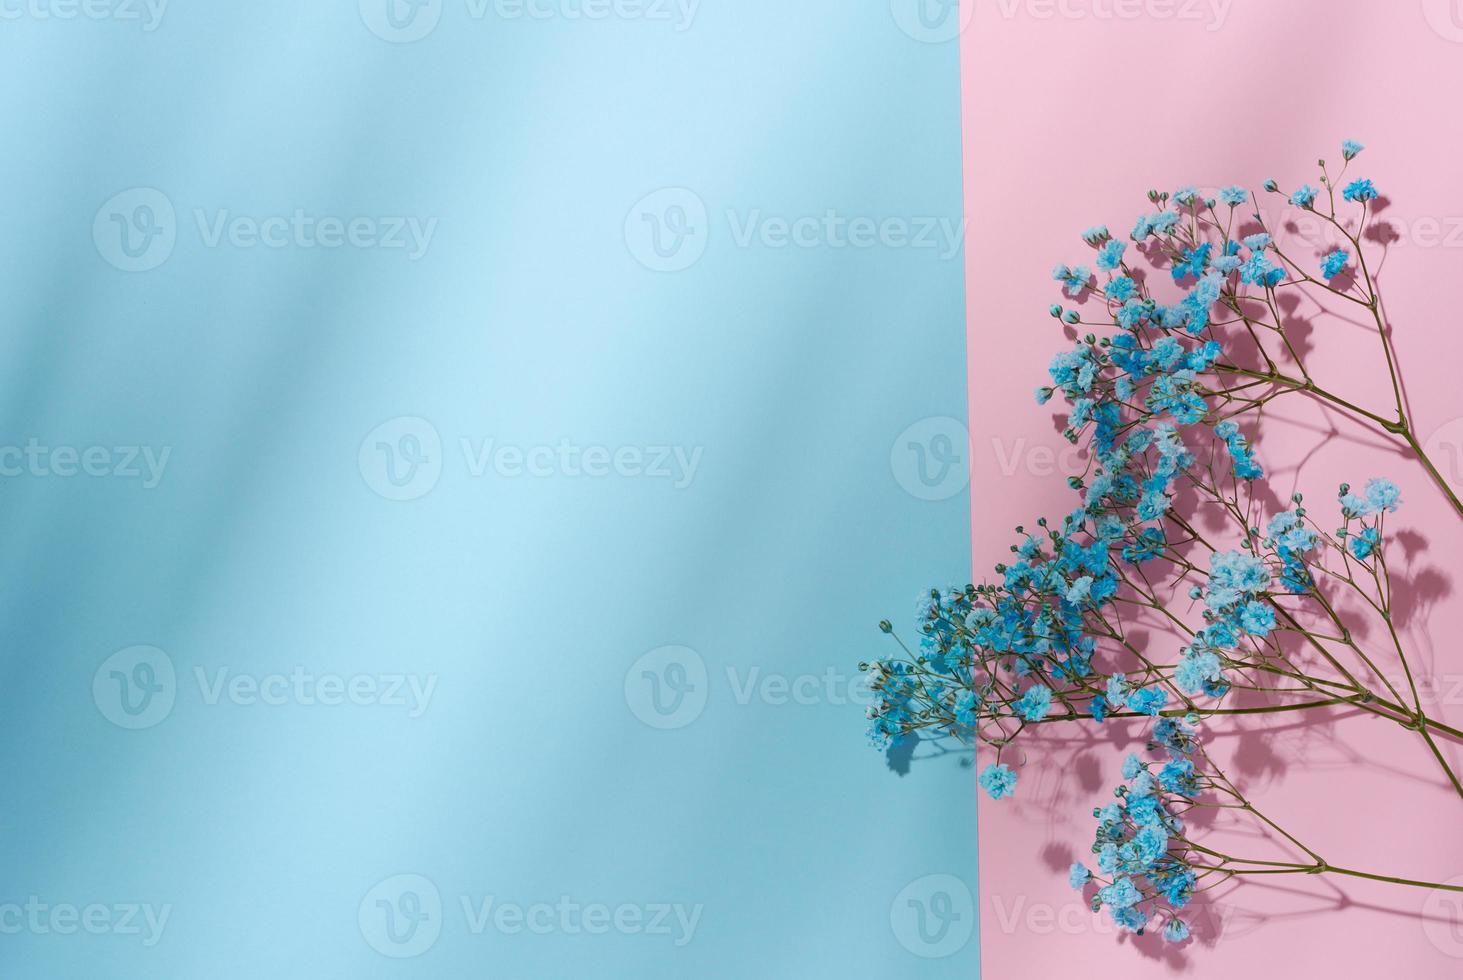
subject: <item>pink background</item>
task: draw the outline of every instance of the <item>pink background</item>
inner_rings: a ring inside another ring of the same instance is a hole
[[[1217,22],[1207,1],[1200,20],[1183,16],[1188,0],[1068,0],[1062,8],[1035,0],[978,0],[962,39],[968,250],[968,319],[976,581],[1007,555],[1014,525],[1071,509],[1053,409],[1031,399],[1052,354],[1068,344],[1045,308],[1060,299],[1049,272],[1056,262],[1091,263],[1079,231],[1103,222],[1125,237],[1149,187],[1205,186],[1316,183],[1315,159],[1337,160],[1344,137],[1368,144],[1350,175],[1372,177],[1390,203],[1381,214],[1399,233],[1379,277],[1417,430],[1460,488],[1463,422],[1458,285],[1463,279],[1463,142],[1455,101],[1463,88],[1463,2],[1400,0],[1233,0]],[[1093,807],[1109,800],[1121,756],[1139,743],[1083,743],[1050,725],[1043,745],[1029,744],[1017,799],[980,805],[982,961],[990,980],[1058,975],[1111,976],[1274,976],[1280,967],[1339,977],[1443,978],[1463,975],[1463,912],[1458,901],[1432,892],[1343,878],[1288,876],[1225,891],[1195,917],[1195,940],[1176,950],[1151,937],[1119,937],[1104,913],[1095,917],[1065,882],[1068,863],[1089,858]],[[1463,877],[1463,810],[1418,737],[1370,715],[1270,715],[1262,734],[1214,735],[1208,743],[1256,803],[1337,865],[1433,880]],[[1414,459],[1401,457],[1347,423],[1294,399],[1263,428],[1258,452],[1281,493],[1303,488],[1313,509],[1333,516],[1336,483],[1388,474],[1403,488],[1405,507],[1390,524],[1406,642],[1428,683],[1428,713],[1463,727],[1463,611],[1457,573],[1463,530]],[[1386,409],[1388,398],[1376,335],[1333,317],[1312,323],[1311,373],[1366,404]],[[1281,215],[1283,200],[1261,193],[1267,219]],[[1443,742],[1456,769],[1463,761],[1463,747]],[[1138,16],[1097,16],[1117,8]]]

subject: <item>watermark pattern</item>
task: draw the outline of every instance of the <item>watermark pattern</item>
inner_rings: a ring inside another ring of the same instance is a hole
[[[604,935],[645,936],[669,941],[674,947],[683,947],[693,940],[704,909],[704,904],[621,902],[617,903],[583,902],[564,894],[554,901],[516,902],[493,895],[462,895],[456,897],[464,931],[469,937],[534,935],[600,936]],[[397,874],[378,883],[365,894],[358,907],[358,922],[363,939],[372,949],[385,956],[398,959],[420,957],[440,940],[447,910],[438,887],[428,878],[418,874]]]
[[[947,500],[964,491],[970,482],[969,452],[970,438],[968,430],[961,420],[946,416],[936,416],[920,420],[907,428],[896,437],[890,452],[890,465],[894,478],[905,491],[920,500],[931,501]]]
[[[1436,428],[1425,440],[1423,448],[1424,452],[1437,468],[1444,481],[1458,494],[1463,494],[1463,416],[1448,421]]]
[[[381,497],[398,502],[416,500],[431,492],[440,480],[443,468],[443,454],[440,434],[431,423],[418,417],[406,416],[389,420],[376,427],[363,439],[358,452],[358,468],[367,486]]]
[[[28,20],[41,22],[87,20],[96,22],[107,21],[139,26],[143,32],[150,33],[159,29],[170,0],[0,0],[0,21],[13,22]]]
[[[1258,215],[1267,230],[1291,259],[1304,265],[1309,249],[1318,267],[1323,254],[1339,248],[1354,253],[1355,245],[1324,215],[1329,206],[1324,194],[1313,209],[1293,204],[1285,194],[1261,191],[1237,211],[1243,225],[1249,225],[1252,215]],[[1383,211],[1370,215],[1363,239],[1388,248],[1449,249],[1463,248],[1463,214],[1404,214],[1393,206]],[[1218,201],[1222,185],[1202,184],[1194,186],[1200,201]],[[1345,202],[1337,197],[1337,219],[1346,225],[1348,216]],[[1350,231],[1356,231],[1354,221]]]
[[[94,673],[92,689],[94,702],[104,717],[119,727],[131,730],[141,730],[156,726],[171,714],[177,695],[176,674],[172,659],[162,650],[154,646],[138,645],[119,650],[106,659]]]
[[[634,716],[653,729],[668,730],[683,728],[698,719],[705,708],[710,693],[706,664],[697,651],[685,646],[669,645],[656,648],[640,656],[626,672],[624,683],[625,700]]]
[[[151,948],[161,942],[173,909],[171,904],[155,905],[151,903],[108,903],[94,902],[81,905],[70,903],[49,903],[32,894],[24,903],[10,902],[0,903],[0,935],[65,936],[77,935],[137,937],[144,947]]]
[[[917,41],[930,44],[941,44],[954,40],[962,34],[972,21],[977,0],[890,0],[890,8],[894,21],[905,34]]]
[[[941,260],[951,260],[962,253],[968,223],[963,219],[945,216],[859,215],[832,208],[820,212],[791,215],[769,213],[760,208],[726,208],[721,213],[726,239],[737,249],[794,250],[863,250],[876,249],[930,251]],[[681,187],[656,190],[637,201],[625,219],[623,233],[628,252],[643,266],[657,272],[679,272],[696,264],[704,255],[714,231],[712,214],[702,197],[690,189]]]
[[[491,19],[508,22],[561,22],[636,21],[667,25],[677,33],[689,30],[693,25],[701,0],[459,0],[462,10],[453,9],[475,23]],[[369,31],[380,39],[397,44],[407,44],[422,40],[435,31],[443,20],[445,0],[358,0],[361,19]]]
[[[669,481],[674,489],[686,489],[693,482],[703,454],[703,448],[666,445],[580,445],[566,438],[557,443],[526,446],[501,443],[494,439],[474,441],[464,438],[459,441],[468,474],[475,478],[483,477],[490,471],[501,478],[587,478],[660,479]]]
[[[492,895],[479,897],[463,895],[459,899],[469,934],[479,936],[491,931],[503,935],[605,935],[610,933],[665,938],[678,948],[691,942],[704,909],[704,904],[687,905],[680,903],[582,903],[567,895],[560,896],[556,901],[525,904],[503,901]]]
[[[633,715],[648,726],[661,730],[682,729],[697,720],[706,709],[715,685],[702,657],[693,648],[672,645],[656,648],[639,657],[626,672],[624,680],[625,700]],[[772,707],[795,706],[857,706],[866,708],[875,701],[865,672],[847,673],[831,666],[820,673],[789,674],[753,666],[730,665],[724,668],[725,695],[735,706],[744,707],[755,703]]]
[[[399,874],[379,882],[364,895],[358,907],[358,924],[365,942],[378,953],[391,958],[403,959],[420,956],[434,946],[441,934],[443,922],[443,908],[440,893],[432,881],[417,874]]]
[[[706,203],[695,192],[685,188],[665,188],[651,193],[636,202],[625,219],[623,233],[629,253],[647,269],[659,272],[677,272],[689,268],[701,259],[708,247],[710,224]]]
[[[359,0],[359,9],[362,21],[370,32],[385,41],[401,44],[410,43],[423,39],[434,31],[440,22],[443,11],[443,0]]]
[[[1463,892],[1435,888],[1429,891],[1423,903],[1421,922],[1425,934],[1434,947],[1447,956],[1463,959]],[[1463,886],[1463,875],[1458,875],[1443,883],[1454,886]]]
[[[428,710],[438,685],[437,674],[365,673],[346,675],[334,673],[317,674],[302,666],[296,666],[287,673],[256,674],[236,671],[226,666],[210,670],[195,665],[192,674],[203,704],[213,706],[223,703],[244,707],[259,705],[269,707],[299,706],[304,707],[378,707],[403,709],[409,718],[417,719]]]
[[[23,445],[0,446],[0,478],[68,479],[77,477],[108,478],[139,481],[144,490],[155,489],[161,482],[172,452],[171,447],[129,446],[79,446],[67,445],[49,446],[32,437]]]
[[[1463,43],[1463,0],[1421,0],[1424,17],[1433,31],[1440,37],[1453,43]]]
[[[837,706],[854,705],[867,708],[874,702],[874,695],[868,684],[868,675],[862,672],[848,673],[830,666],[820,674],[807,673],[792,675],[779,672],[765,672],[758,666],[744,668],[730,666],[725,669],[726,682],[736,705],[745,706],[754,702],[775,707],[786,705],[806,706],[825,705]]]
[[[912,881],[895,896],[890,908],[890,924],[895,937],[905,949],[917,956],[929,959],[949,957],[964,948],[973,936],[975,925],[975,908],[971,890],[963,880],[951,874],[931,874]]]
[[[725,213],[732,242],[739,248],[761,247],[767,249],[854,249],[933,250],[941,260],[949,260],[961,254],[968,226],[964,220],[938,216],[891,216],[879,217],[847,214],[836,209],[826,209],[823,213],[788,216],[764,213],[760,208],[742,210],[728,209]]]
[[[1446,249],[1463,248],[1463,216],[1433,215],[1403,216],[1390,211],[1371,219],[1366,232],[1366,239],[1380,243],[1391,249],[1399,248]],[[1267,199],[1258,210],[1266,219],[1266,227],[1275,230],[1276,238],[1283,246],[1297,244],[1311,248],[1318,253],[1339,248],[1351,252],[1356,248],[1340,230],[1314,211],[1290,205],[1276,211],[1264,205],[1271,202]]]
[[[1418,699],[1424,704],[1443,706],[1456,706],[1463,705],[1463,673],[1445,673],[1436,676],[1422,675],[1415,678]]]
[[[358,215],[352,216],[316,215],[301,207],[284,214],[253,215],[237,213],[228,208],[192,208],[191,216],[198,242],[206,249],[331,250],[344,249],[404,252],[411,262],[425,258],[438,228],[437,217]],[[147,272],[164,264],[174,252],[180,231],[176,208],[167,194],[155,188],[134,188],[115,195],[99,208],[93,223],[93,240],[99,254],[110,264],[124,272]]]
[[[996,894],[990,896],[988,903],[992,914],[982,918],[982,931],[1010,936],[1020,934],[1040,937],[1089,935],[1118,936],[1126,933],[1106,912],[1096,912],[1075,893],[1072,899],[1057,903],[1032,901],[1025,895],[1007,896]],[[1267,920],[1264,915],[1232,904],[1206,902],[1191,904],[1184,917],[1196,931],[1207,937],[1233,940],[1261,929]]]
[[[1023,17],[1039,21],[1056,20],[1114,22],[1167,21],[1201,23],[1208,32],[1220,31],[1227,20],[1235,0],[993,0],[1000,16],[1007,21]]]
[[[1073,476],[1082,474],[1086,469],[1082,447],[1064,442],[1058,447],[1031,441],[1023,437],[1011,439],[993,435],[990,442],[998,473],[1004,477],[1012,477],[1019,473],[1037,477],[1049,477],[1054,475]]]
[[[438,687],[438,676],[400,673],[359,674],[316,673],[299,664],[287,672],[254,673],[237,671],[228,666],[209,669],[197,664],[189,674],[202,705],[210,707],[227,704],[239,707],[376,707],[402,710],[413,720],[426,713]],[[154,646],[132,646],[112,654],[95,672],[92,683],[93,699],[102,716],[123,729],[140,730],[155,727],[171,715],[181,690],[174,662],[166,652]]]
[[[93,241],[101,257],[119,270],[136,273],[149,271],[164,264],[173,253],[177,237],[177,224],[174,206],[166,194],[154,188],[134,188],[117,193],[98,209],[93,224]]]
[[[526,445],[502,442],[494,438],[475,439],[465,436],[456,440],[464,476],[480,480],[490,475],[504,479],[641,479],[667,481],[676,491],[691,487],[701,464],[704,447],[661,444],[587,445],[565,438],[553,444]],[[412,416],[395,418],[371,430],[358,449],[358,467],[368,488],[391,501],[411,501],[430,493],[442,477],[444,465],[443,443],[439,431],[425,419]]]

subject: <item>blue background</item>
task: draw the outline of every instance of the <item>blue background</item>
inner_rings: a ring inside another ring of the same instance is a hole
[[[4,929],[0,962],[9,977],[974,977],[977,940],[922,961],[890,905],[923,875],[953,874],[975,889],[974,779],[955,754],[917,763],[901,778],[864,739],[863,707],[820,687],[828,670],[845,688],[860,661],[889,651],[874,624],[885,615],[908,627],[918,589],[969,577],[968,500],[959,482],[932,501],[912,492],[907,426],[965,412],[962,257],[888,237],[869,247],[839,247],[821,230],[803,248],[734,232],[764,218],[961,218],[957,46],[911,38],[883,0],[703,0],[688,28],[644,17],[513,19],[445,0],[436,29],[410,45],[374,36],[355,1],[173,2],[154,31],[127,20],[21,17],[0,24],[4,116],[0,444],[171,450],[161,481],[23,471],[1,482],[0,903],[172,905],[162,939]],[[210,245],[196,217],[289,215],[437,220],[429,249],[417,260],[398,248]],[[633,932],[471,933],[460,897],[518,904],[703,905],[691,942]],[[689,485],[650,475],[474,475],[459,440],[532,446],[675,447],[702,452]],[[312,674],[436,676],[428,709],[206,698],[194,671],[258,677],[302,668]],[[375,885],[400,873],[429,878],[442,898],[440,936],[420,956],[393,960],[374,949],[357,913]],[[141,731],[114,725],[92,680],[115,650],[154,645],[177,669],[170,713]],[[679,728],[657,729],[635,711],[640,657],[667,644],[691,648],[706,669],[704,710]],[[156,188],[174,209],[172,250],[148,272],[118,269],[106,201],[132,188]],[[442,440],[428,493],[389,501],[371,464],[379,425],[398,450],[403,417],[423,419]],[[680,272],[648,269],[636,203],[665,187],[689,189],[707,214],[662,214],[705,252]],[[739,693],[739,685],[768,676],[820,678],[810,704]]]

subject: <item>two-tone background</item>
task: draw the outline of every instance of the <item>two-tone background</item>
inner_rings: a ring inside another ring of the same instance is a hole
[[[1081,909],[1055,866],[1087,827],[1004,808],[983,804],[980,870],[969,758],[926,748],[887,760],[865,745],[857,662],[885,651],[877,620],[907,624],[918,588],[963,580],[1001,557],[1013,525],[1059,505],[1069,456],[1029,397],[1052,350],[1050,266],[1080,257],[1079,229],[1128,218],[1149,186],[1300,178],[1342,138],[1361,139],[1402,233],[1386,283],[1418,418],[1440,456],[1463,460],[1452,283],[1463,259],[1458,132],[1446,108],[1463,78],[1463,9],[1453,0],[866,0],[341,0],[228,4],[181,0],[0,0],[0,78],[5,84],[1,214],[0,561],[0,972],[15,977],[973,977],[1087,971],[1202,976],[1296,961],[1338,976],[1452,976],[1463,953],[1463,911],[1438,896],[1355,893],[1352,905],[1233,903],[1204,957],[1146,958]],[[1458,833],[1402,764],[1369,768],[1308,747],[1279,799],[1421,875],[1463,875]],[[1446,586],[1421,634],[1440,712],[1458,706],[1450,532],[1422,505],[1408,513]],[[1315,478],[1362,463],[1334,454]]]

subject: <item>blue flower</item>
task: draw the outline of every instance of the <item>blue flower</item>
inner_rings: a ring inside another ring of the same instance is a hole
[[[1240,186],[1231,186],[1222,189],[1219,193],[1220,200],[1232,207],[1242,205],[1249,199],[1249,194],[1248,190]]]
[[[1127,244],[1120,240],[1112,239],[1105,242],[1099,250],[1097,261],[1098,268],[1105,271],[1112,271],[1119,267]]]
[[[961,692],[957,698],[955,715],[957,724],[966,728],[973,728],[977,720],[977,713],[981,705],[981,697],[974,691],[968,689]]]
[[[1143,865],[1150,867],[1167,852],[1169,838],[1160,825],[1150,824],[1143,827],[1135,834],[1133,842],[1136,855]]]
[[[1263,563],[1258,558],[1240,551],[1214,552],[1210,558],[1211,570],[1206,589],[1206,603],[1211,611],[1217,613],[1237,603],[1242,598],[1248,598],[1266,590],[1270,581],[1270,576]]]
[[[1276,627],[1276,617],[1274,611],[1271,607],[1263,603],[1255,601],[1249,601],[1242,609],[1240,613],[1240,625],[1251,635],[1263,637]]]
[[[1079,606],[1089,598],[1094,580],[1092,576],[1082,576],[1072,582],[1065,594],[1065,600]]]
[[[1360,561],[1365,561],[1373,554],[1380,541],[1380,534],[1375,527],[1366,527],[1357,535],[1352,536],[1348,542],[1348,546],[1353,556]]]
[[[1136,291],[1136,282],[1128,276],[1119,276],[1112,279],[1107,285],[1105,291],[1106,297],[1113,302],[1124,303],[1133,297]]]
[[[1130,908],[1141,900],[1142,896],[1129,877],[1124,876],[1099,890],[1099,897],[1102,903],[1113,909],[1121,909]]]
[[[1179,918],[1171,918],[1165,925],[1163,932],[1163,938],[1169,943],[1180,943],[1189,937],[1190,933],[1189,927]]]
[[[1184,261],[1176,261],[1171,271],[1172,277],[1175,282],[1179,282],[1186,277],[1191,276],[1197,279],[1202,276],[1206,268],[1213,247],[1211,243],[1205,242],[1196,248],[1183,250]]]
[[[1282,558],[1312,550],[1317,540],[1317,535],[1315,531],[1304,526],[1300,511],[1293,510],[1280,513],[1274,516],[1267,526],[1267,533],[1274,542]]]
[[[1018,778],[1018,774],[1008,766],[1003,764],[991,764],[986,767],[981,774],[978,781],[981,786],[993,800],[1000,800],[1013,795]]]
[[[1159,784],[1168,792],[1191,797],[1197,794],[1198,790],[1195,767],[1191,760],[1182,758],[1171,760],[1161,768],[1158,778]]]
[[[1114,674],[1108,680],[1105,694],[1106,700],[1115,710],[1119,710],[1126,704],[1127,696],[1127,687],[1125,675],[1121,674]]]
[[[1152,235],[1161,235],[1171,233],[1181,220],[1180,213],[1173,211],[1165,211],[1152,214],[1145,214],[1138,219],[1131,237],[1136,241],[1140,241]]]
[[[1132,692],[1128,697],[1127,702],[1129,707],[1136,712],[1156,717],[1168,702],[1168,693],[1154,686],[1148,686]]]
[[[1400,490],[1396,485],[1387,479],[1375,478],[1368,482],[1365,488],[1365,494],[1371,513],[1384,511],[1395,512],[1400,502]]]
[[[1324,277],[1328,280],[1333,279],[1344,270],[1350,258],[1349,254],[1346,250],[1337,249],[1326,255],[1323,259],[1321,267]]]
[[[1284,280],[1284,269],[1276,266],[1271,263],[1265,251],[1257,249],[1240,267],[1240,280],[1247,284],[1274,287]]]
[[[1066,294],[1071,297],[1076,297],[1085,289],[1091,277],[1091,271],[1085,266],[1070,267],[1064,264],[1060,264],[1053,270],[1053,279],[1064,283]]]
[[[1366,202],[1377,198],[1378,194],[1371,179],[1358,179],[1348,184],[1343,191],[1343,196],[1347,201]]]
[[[1133,564],[1140,564],[1158,557],[1164,553],[1166,545],[1164,534],[1160,529],[1153,527],[1145,527],[1139,532],[1135,541],[1131,544],[1124,546],[1121,553],[1124,561]]]
[[[1354,140],[1345,140],[1342,145],[1344,159],[1347,161],[1354,159],[1357,155],[1365,149],[1364,145]]]
[[[1196,877],[1192,871],[1186,870],[1165,875],[1154,881],[1160,893],[1175,908],[1181,908],[1187,905],[1192,896],[1197,883]]]
[[[1319,193],[1319,189],[1309,185],[1303,185],[1291,194],[1289,200],[1292,205],[1305,208],[1311,208],[1315,200]]]
[[[1175,681],[1181,690],[1189,694],[1197,694],[1204,689],[1206,683],[1222,680],[1221,664],[1218,657],[1214,652],[1205,651],[1186,655],[1182,658],[1175,671]]]
[[[1234,462],[1234,474],[1241,479],[1252,480],[1263,476],[1263,470],[1253,457],[1252,451],[1237,425],[1231,420],[1220,421],[1215,427],[1215,434],[1225,440],[1228,451]]]
[[[1080,863],[1073,863],[1069,871],[1069,882],[1072,888],[1076,890],[1082,889],[1092,878],[1091,872],[1085,866]]]
[[[1179,718],[1161,718],[1154,724],[1151,735],[1154,742],[1165,747],[1172,754],[1188,754],[1193,751],[1195,730]]]
[[[1022,696],[1012,704],[1013,709],[1028,722],[1036,722],[1042,720],[1050,713],[1052,704],[1052,694],[1049,688],[1042,685],[1035,685],[1026,690]]]

